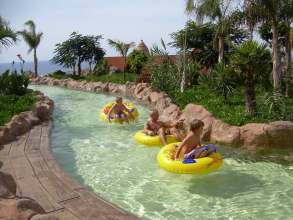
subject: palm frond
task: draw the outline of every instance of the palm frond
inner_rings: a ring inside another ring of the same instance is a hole
[[[17,41],[17,34],[9,27],[9,23],[6,21],[0,16],[0,43],[3,47],[7,47],[10,46]]]

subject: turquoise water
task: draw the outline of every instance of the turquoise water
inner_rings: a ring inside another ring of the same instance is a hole
[[[242,152],[228,148],[220,148],[220,152],[225,156],[225,162],[221,169],[211,174],[203,176],[185,175],[177,175],[166,172],[158,168],[155,160],[159,148],[148,148],[135,144],[132,137],[135,131],[142,128],[144,122],[147,118],[148,109],[138,104],[141,116],[136,124],[123,126],[106,124],[98,120],[98,110],[108,102],[113,100],[113,96],[74,91],[54,87],[38,86],[31,86],[32,88],[40,90],[55,101],[54,126],[52,133],[52,147],[54,155],[64,170],[83,184],[90,187],[96,194],[144,219],[235,219],[288,219],[293,218],[293,165],[275,162],[271,160],[249,159]]]

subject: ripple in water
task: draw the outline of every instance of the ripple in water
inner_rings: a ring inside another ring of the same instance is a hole
[[[292,166],[270,161],[259,160],[255,159],[251,160],[238,151],[227,148],[219,148],[226,159],[222,168],[214,173],[205,176],[183,175],[177,175],[160,170],[156,163],[156,155],[159,148],[148,148],[135,144],[133,140],[133,134],[142,127],[148,115],[148,111],[145,107],[138,105],[140,113],[139,121],[135,124],[125,126],[104,124],[98,120],[98,112],[106,103],[113,100],[113,96],[74,91],[54,87],[38,86],[31,86],[32,88],[41,90],[55,101],[54,126],[52,133],[52,146],[54,155],[59,163],[69,174],[94,191],[98,195],[145,219],[242,219],[290,219],[293,215],[293,171]]]

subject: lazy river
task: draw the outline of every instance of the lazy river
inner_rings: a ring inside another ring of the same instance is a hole
[[[171,174],[157,167],[156,158],[159,148],[148,148],[134,143],[133,136],[136,131],[142,128],[144,122],[148,116],[149,110],[145,106],[137,105],[140,115],[138,123],[124,126],[115,124],[111,125],[99,121],[98,112],[105,104],[113,100],[113,96],[76,91],[56,87],[40,86],[29,86],[41,91],[55,101],[54,120],[54,127],[52,131],[52,150],[55,157],[63,169],[82,184],[89,187],[99,196],[127,210],[144,219],[229,219],[290,219],[293,215],[293,165],[283,164],[277,161],[267,160],[247,159],[242,152],[228,148],[219,148],[220,153],[225,157],[224,165],[218,170],[213,173],[203,176]]]

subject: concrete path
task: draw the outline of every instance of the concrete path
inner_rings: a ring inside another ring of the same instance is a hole
[[[3,164],[2,170],[13,175],[17,185],[17,195],[23,197],[28,197],[34,199],[44,208],[47,213],[53,214],[63,220],[75,220],[79,219],[94,220],[133,220],[138,218],[131,214],[109,203],[98,197],[93,193],[72,179],[61,169],[51,153],[50,146],[50,134],[52,123],[49,122],[35,127],[28,133],[18,138],[18,140],[4,146],[0,151],[0,160]]]

